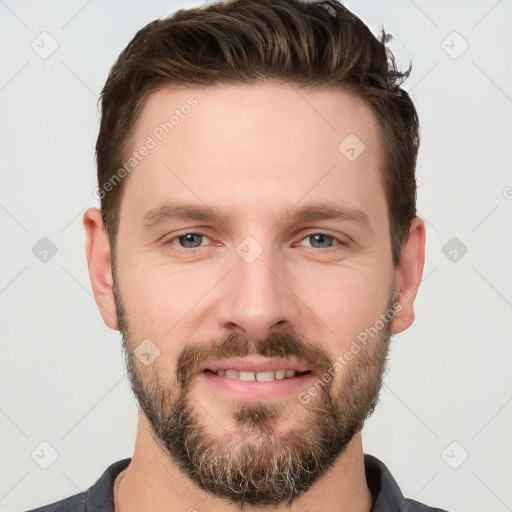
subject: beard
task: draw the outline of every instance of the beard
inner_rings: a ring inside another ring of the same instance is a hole
[[[148,366],[142,365],[134,353],[137,343],[130,333],[126,313],[114,279],[113,288],[119,327],[122,337],[128,376],[140,409],[148,420],[153,438],[166,457],[202,490],[230,503],[257,505],[276,505],[286,502],[288,507],[335,464],[376,407],[386,367],[391,331],[390,321],[384,322],[384,327],[339,372],[339,383],[334,387],[335,378],[325,379],[336,365],[324,348],[313,340],[284,331],[273,333],[263,340],[254,340],[235,334],[203,343],[188,343],[178,356],[174,376],[159,366],[157,360]],[[287,359],[292,357],[312,369],[317,393],[305,403],[296,396],[286,400],[230,403],[230,417],[236,425],[236,430],[222,434],[211,432],[217,425],[214,419],[200,413],[203,408],[190,393],[198,377],[197,368],[215,360],[248,356],[254,354],[270,358]],[[285,434],[276,431],[292,413],[297,419]],[[387,312],[394,311],[394,302],[390,299]]]

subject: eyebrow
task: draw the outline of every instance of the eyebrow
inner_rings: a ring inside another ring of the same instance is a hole
[[[226,213],[222,212],[215,207],[179,202],[176,201],[153,209],[145,213],[142,217],[142,222],[144,227],[149,229],[169,221],[176,220],[192,220],[204,222],[218,222],[227,223],[231,217],[231,213]]]
[[[233,212],[222,212],[217,207],[175,201],[148,211],[142,217],[143,228],[152,229],[161,224],[175,220],[192,220],[202,222],[217,222],[228,224]],[[347,205],[339,205],[325,202],[300,206],[286,206],[277,217],[276,224],[283,222],[315,222],[324,220],[353,221],[370,227],[369,216],[363,210]]]
[[[305,205],[301,207],[285,207],[280,217],[280,221],[288,221],[292,220],[300,222],[312,222],[324,220],[353,221],[363,224],[370,224],[368,215],[361,209],[347,205],[340,205],[329,203],[321,203],[317,204]]]

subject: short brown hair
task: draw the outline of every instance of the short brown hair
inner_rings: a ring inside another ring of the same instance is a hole
[[[416,215],[416,161],[419,145],[419,125],[416,110],[409,96],[400,86],[410,73],[411,65],[404,73],[398,70],[393,56],[386,46],[390,36],[383,31],[379,41],[361,20],[336,0],[315,1],[287,0],[229,0],[186,10],[182,9],[167,18],[153,21],[140,30],[119,56],[111,70],[100,97],[102,114],[96,149],[98,185],[100,193],[102,218],[114,253],[119,223],[120,206],[125,179],[112,186],[112,178],[125,163],[137,122],[148,95],[164,85],[183,85],[250,84],[260,81],[273,80],[303,87],[337,87],[354,92],[369,105],[379,121],[384,159],[383,179],[390,220],[390,232],[393,262],[397,264],[400,258],[402,244],[408,233],[410,223]]]

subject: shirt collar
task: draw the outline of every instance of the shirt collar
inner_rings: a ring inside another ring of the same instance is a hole
[[[383,512],[391,510],[401,510],[404,503],[404,497],[400,488],[389,470],[384,463],[377,458],[369,454],[365,454],[364,459],[366,478],[368,487],[372,495],[373,505],[370,512]]]

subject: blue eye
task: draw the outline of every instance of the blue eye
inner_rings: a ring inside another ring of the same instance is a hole
[[[177,247],[185,250],[192,249],[202,246],[201,245],[200,241],[198,246],[197,243],[197,238],[208,238],[205,234],[197,232],[189,232],[191,233],[186,233],[172,238],[163,243],[173,245],[173,243],[176,239],[180,244],[185,244]]]
[[[311,241],[316,241],[313,243],[318,243],[322,245],[327,243],[327,246],[320,247],[316,247],[312,245],[313,248],[329,248],[333,246],[338,244],[332,243],[333,241],[339,244],[346,245],[343,241],[338,238],[325,233],[312,233],[301,239],[304,240],[308,239]]]
[[[163,243],[166,245],[170,245],[176,247],[177,250],[190,251],[209,245],[201,243],[206,239],[211,241],[205,233],[199,232],[187,232],[171,238]],[[319,232],[313,232],[303,237],[301,241],[309,239],[311,244],[302,246],[314,248],[315,249],[327,249],[338,246],[347,246],[348,244],[343,240],[327,233]]]

